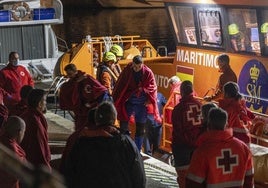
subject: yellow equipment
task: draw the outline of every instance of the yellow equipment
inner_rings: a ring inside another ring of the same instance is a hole
[[[123,60],[120,60],[119,64],[125,64],[131,61],[134,56],[138,54],[146,58],[160,57],[157,52],[157,51],[148,40],[144,39],[140,39],[140,36],[121,36],[115,35],[117,36],[101,37],[94,37],[88,36],[83,40],[81,44],[74,44],[72,48],[68,51],[64,53],[57,63],[54,70],[54,77],[65,75],[64,68],[66,65],[72,63],[76,65],[79,70],[82,70],[91,76],[96,77],[96,67],[103,59],[103,54],[106,52],[115,50],[119,51],[118,52],[121,56],[119,47],[123,45],[124,55]]]

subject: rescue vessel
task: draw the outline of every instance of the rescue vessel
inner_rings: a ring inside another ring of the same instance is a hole
[[[119,0],[115,1],[111,0],[98,0],[98,2],[102,7],[107,8],[163,8],[164,6],[164,4],[162,0]]]
[[[202,102],[205,95],[211,95],[218,79],[220,73],[218,72],[217,57],[224,52],[230,56],[230,64],[238,78],[238,83],[241,93],[246,100],[246,106],[258,116],[261,121],[254,122],[250,129],[253,142],[252,148],[255,165],[258,163],[259,157],[258,152],[263,151],[261,160],[266,160],[266,156],[268,143],[268,117],[267,113],[268,109],[268,82],[267,78],[268,58],[268,8],[266,0],[257,0],[253,1],[249,0],[242,1],[210,0],[166,0],[164,1],[173,29],[173,33],[177,46],[175,56],[159,55],[146,40],[134,40],[134,37],[124,38],[122,45],[126,53],[131,50],[130,56],[120,61],[122,68],[131,61],[131,57],[138,53],[143,55],[144,61],[154,72],[159,91],[167,97],[169,96],[169,87],[168,80],[171,76],[175,75],[179,76],[181,80],[189,80],[193,82],[195,90]],[[76,63],[79,69],[86,70],[90,75],[95,75],[94,61],[100,62],[105,48],[104,37],[88,37],[80,44],[75,46],[68,52],[64,54],[58,63],[54,73],[64,75],[62,67],[69,63]],[[168,122],[164,113],[163,126],[163,136],[161,147],[164,151],[171,152],[171,142],[172,124]],[[240,31],[248,41],[244,44],[238,44],[239,48],[234,46],[233,40]],[[261,175],[261,170],[265,169],[265,165],[255,172],[255,178],[262,186],[268,181],[265,177]],[[120,44],[120,40],[113,37],[113,42]],[[172,110],[174,106],[166,106],[165,110]],[[173,93],[173,95],[179,95],[179,93]],[[259,144],[266,147],[258,147]]]

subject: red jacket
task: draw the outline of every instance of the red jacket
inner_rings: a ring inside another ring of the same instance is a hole
[[[29,85],[33,86],[35,84],[34,83],[30,74],[27,69],[23,66],[20,65],[16,66],[11,65],[13,64],[8,64],[7,66],[0,71],[0,87],[4,89],[10,96],[4,98],[4,104],[8,106],[13,105],[20,101],[20,91],[23,85]]]
[[[21,115],[21,118],[25,121],[26,125],[26,129],[24,138],[22,141],[21,145],[24,150],[25,150],[27,157],[26,157],[29,162],[36,166],[41,165],[41,164],[51,168],[50,165],[51,156],[50,149],[48,143],[48,131],[47,133],[48,125],[46,119],[43,114],[38,111],[35,109],[29,107],[26,112]]]
[[[143,65],[142,72],[142,77],[141,81],[139,85],[137,85],[134,79],[132,72],[133,71],[132,66],[132,62],[125,67],[123,71],[120,75],[116,83],[115,87],[113,91],[113,95],[114,103],[118,113],[118,119],[121,121],[128,121],[129,119],[126,111],[125,104],[126,102],[133,93],[138,93],[142,91],[144,91],[146,94],[148,100],[153,106],[154,115],[155,119],[161,122],[161,119],[159,115],[157,104],[157,86],[155,80],[154,75],[150,68],[149,68],[145,65]]]
[[[172,122],[173,126],[172,135],[172,143],[176,145],[183,145],[185,144],[189,146],[195,146],[196,138],[200,135],[201,131],[202,124],[200,116],[201,114],[201,104],[198,100],[194,99],[193,95],[189,95],[180,99],[180,103],[174,107],[172,114]]]
[[[181,95],[179,94],[175,94],[174,96],[174,92],[179,93],[180,93],[180,87],[182,82],[180,81],[178,82],[173,84],[171,87],[169,98],[169,104],[168,102],[167,106],[173,107],[178,104],[180,99],[181,99]],[[174,104],[174,99],[177,99],[175,101],[177,102],[175,103]]]
[[[9,149],[14,152],[14,153],[21,161],[25,161],[26,159],[25,160],[26,155],[24,151],[19,145],[16,141],[16,140],[10,138],[5,134],[4,134],[0,136],[0,142]],[[9,174],[5,171],[1,169],[0,172],[0,187],[3,188],[19,188],[19,180],[15,177],[10,174]]]
[[[60,93],[60,105],[62,109],[70,110],[74,110],[75,111],[82,107],[85,107],[86,104],[90,105],[93,107],[97,105],[97,99],[106,92],[107,92],[107,88],[104,87],[104,86],[91,76],[86,74],[83,72],[78,70],[76,77],[71,79],[67,82],[62,85]]]
[[[221,75],[220,75],[216,86],[215,93],[213,99],[213,100],[217,100],[223,97],[223,87],[227,82],[231,81],[237,83],[237,77],[236,75],[229,65],[226,65],[226,67],[223,71]]]
[[[11,108],[10,107],[9,114],[10,115],[14,115],[19,116],[25,112],[27,110],[28,106],[27,101],[22,99],[23,100],[18,101],[20,102],[18,103]]]
[[[71,79],[65,83],[61,86],[60,97],[59,102],[60,100],[60,107],[63,109],[67,110],[71,110],[74,112],[75,116],[75,130],[78,130],[86,125],[88,113],[90,109],[96,107],[100,101],[98,101],[99,97],[103,95],[106,92],[108,92],[106,87],[104,86],[99,82],[91,76],[86,74],[83,72],[78,70],[78,72],[75,77]]]
[[[232,128],[237,131],[247,133],[249,132],[247,128],[245,126],[249,120],[250,122],[251,120],[251,113],[249,117],[248,115],[248,111],[243,100],[236,100],[232,98],[226,98],[219,100],[219,107],[220,107],[225,110],[228,114],[228,127]]]
[[[198,140],[199,146],[194,152],[191,161],[186,180],[186,188],[192,188],[209,187],[216,188],[220,187],[241,188],[253,188],[253,161],[251,152],[249,148],[244,143],[237,139],[233,137],[230,130],[223,131],[219,131],[215,130],[206,132],[200,136]]]

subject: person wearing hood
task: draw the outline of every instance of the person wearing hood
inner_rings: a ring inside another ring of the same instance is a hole
[[[75,130],[78,130],[86,125],[87,121],[87,118],[89,110],[95,107],[100,103],[105,100],[111,100],[111,98],[106,87],[102,85],[99,81],[84,72],[77,70],[77,67],[73,64],[67,64],[64,69],[66,73],[69,80],[62,85],[59,97],[60,108],[64,110],[69,110],[74,112],[75,118],[74,116],[75,122]]]
[[[147,117],[147,112],[146,105],[150,103],[152,104],[153,113],[154,119],[158,122],[162,121],[158,111],[157,102],[157,86],[154,75],[151,69],[145,65],[142,56],[138,55],[133,58],[132,62],[125,67],[120,75],[113,91],[113,95],[114,103],[118,113],[118,119],[120,123],[120,128],[127,134],[129,130],[130,117],[134,117],[136,125],[135,138],[135,142],[139,150],[141,150],[143,142]]]
[[[233,82],[227,82],[224,86],[223,88],[224,98],[219,100],[219,107],[220,107],[225,110],[228,114],[228,125],[227,127],[232,129],[234,137],[235,137],[241,140],[246,144],[249,146],[251,141],[251,139],[249,131],[249,126],[251,122],[255,117],[255,116],[246,106],[246,102],[245,100],[239,92],[239,85]]]
[[[122,134],[115,126],[115,122],[117,118],[117,113],[113,103],[106,101],[100,104],[96,109],[95,114],[95,125],[90,129],[81,131],[77,140],[73,146],[67,159],[66,166],[65,176],[67,187],[72,188],[77,187],[81,188],[92,187],[105,188],[109,187],[124,188],[146,188],[146,180],[142,158],[135,144],[129,135]]]

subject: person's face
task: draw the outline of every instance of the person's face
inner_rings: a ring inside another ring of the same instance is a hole
[[[11,60],[9,60],[12,65],[17,66],[19,61],[19,55],[20,54],[17,53],[13,54],[13,56],[9,59]]]
[[[142,68],[143,67],[143,63],[138,64],[132,63],[132,68],[135,72],[139,72]]]
[[[219,67],[219,71],[221,72],[225,69],[226,63],[223,62],[218,59],[217,62],[217,63]]]
[[[43,113],[46,113],[47,109],[46,104],[47,104],[46,100],[46,96],[43,96],[40,102],[39,103],[39,111]]]
[[[76,74],[76,72],[72,70],[67,70],[66,73],[67,77],[70,78],[74,78]]]
[[[108,67],[111,67],[114,63],[114,61],[109,61],[105,63]]]
[[[221,31],[220,30],[216,30],[215,32],[215,36],[218,37],[222,36],[221,35]]]
[[[116,62],[114,63],[116,63],[123,58],[120,56],[116,56]]]

